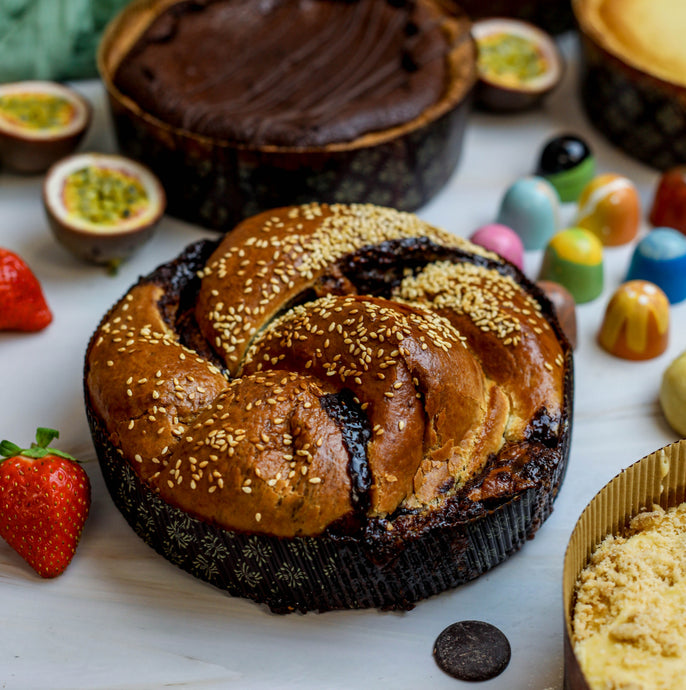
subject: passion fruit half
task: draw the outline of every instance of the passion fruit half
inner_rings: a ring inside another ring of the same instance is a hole
[[[483,109],[496,112],[512,112],[534,107],[560,83],[564,69],[564,61],[553,37],[534,25],[520,20],[505,18],[490,18],[473,22],[472,35],[477,45],[478,55],[477,65],[479,78],[475,94],[476,105]]]
[[[105,265],[113,269],[153,236],[154,231],[166,208],[166,195],[158,179],[148,168],[133,160],[116,154],[82,153],[66,157],[52,166],[47,173],[43,187],[43,202],[51,228],[57,240],[74,255],[86,262]]]
[[[26,174],[44,173],[53,163],[74,151],[90,126],[92,115],[92,108],[88,100],[74,90],[55,82],[41,81],[24,81],[0,85],[0,163],[13,171]]]

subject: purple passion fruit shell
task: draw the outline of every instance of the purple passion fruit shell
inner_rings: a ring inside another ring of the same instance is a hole
[[[519,20],[503,18],[491,18],[477,21],[473,24],[472,35],[477,45],[478,53],[477,63],[479,79],[476,90],[476,104],[483,109],[498,112],[511,112],[534,107],[560,83],[565,68],[561,54],[553,37],[534,25]]]
[[[90,126],[92,115],[92,107],[86,99],[74,90],[55,82],[43,81],[24,81],[0,85],[0,163],[12,171],[27,174],[44,173],[53,163],[74,151]]]
[[[93,153],[83,153],[66,157],[51,167],[46,176],[43,188],[43,201],[51,229],[59,242],[74,255],[86,262],[113,266],[126,259],[151,237],[166,208],[166,194],[156,176],[147,168],[139,163],[120,155]]]

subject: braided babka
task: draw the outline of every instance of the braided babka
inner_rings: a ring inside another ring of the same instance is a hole
[[[86,403],[94,440],[113,499],[142,537],[174,563],[234,594],[251,597],[278,611],[376,606],[400,608],[481,574],[521,546],[547,516],[561,482],[568,452],[572,402],[572,352],[545,297],[517,268],[487,251],[408,214],[372,205],[310,205],[273,210],[245,220],[218,242],[199,242],[137,283],[105,316],[88,346],[85,365]]]

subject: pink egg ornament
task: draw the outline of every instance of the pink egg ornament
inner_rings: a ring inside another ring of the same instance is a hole
[[[495,253],[514,264],[522,271],[524,264],[524,248],[522,240],[516,232],[508,226],[498,223],[491,223],[480,227],[472,233],[469,239],[475,244]]]

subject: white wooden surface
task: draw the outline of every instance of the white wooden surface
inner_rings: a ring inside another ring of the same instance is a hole
[[[153,240],[112,278],[96,267],[80,264],[57,245],[48,231],[40,200],[41,177],[19,177],[0,171],[0,245],[21,253],[41,280],[55,318],[50,328],[36,335],[0,334],[0,437],[29,444],[37,424],[61,429],[60,447],[86,460],[93,487],[93,507],[74,561],[60,578],[42,582],[4,542],[0,543],[0,688],[240,688],[470,688],[442,673],[432,660],[432,643],[443,628],[460,619],[482,619],[497,625],[512,642],[512,659],[504,674],[480,687],[505,690],[561,690],[563,674],[561,576],[565,545],[580,512],[593,495],[622,468],[676,438],[659,411],[657,392],[663,370],[686,346],[686,302],[672,308],[670,348],[662,357],[640,364],[619,360],[601,351],[595,339],[608,298],[624,278],[633,246],[605,250],[606,286],[601,298],[577,308],[579,343],[575,354],[576,398],[570,465],[552,516],[518,554],[475,582],[425,601],[406,614],[365,611],[276,616],[256,604],[234,599],[181,571],[156,554],[135,535],[115,508],[103,484],[88,431],[82,399],[82,366],[86,342],[104,312],[139,276],[177,255],[186,244],[212,233],[166,217]],[[470,120],[460,167],[445,190],[418,215],[463,237],[495,216],[501,196],[510,182],[533,171],[541,145],[552,135],[570,131],[584,136],[596,154],[599,172],[619,172],[638,185],[647,213],[659,175],[610,147],[588,124],[578,104],[574,38],[564,37],[569,68],[562,86],[539,111],[508,117],[478,114]],[[100,84],[90,82],[76,85],[95,103],[95,122],[82,150],[113,151],[115,146]],[[527,274],[536,279],[542,253],[533,251],[526,256]],[[573,206],[562,209],[566,220],[571,220]]]

